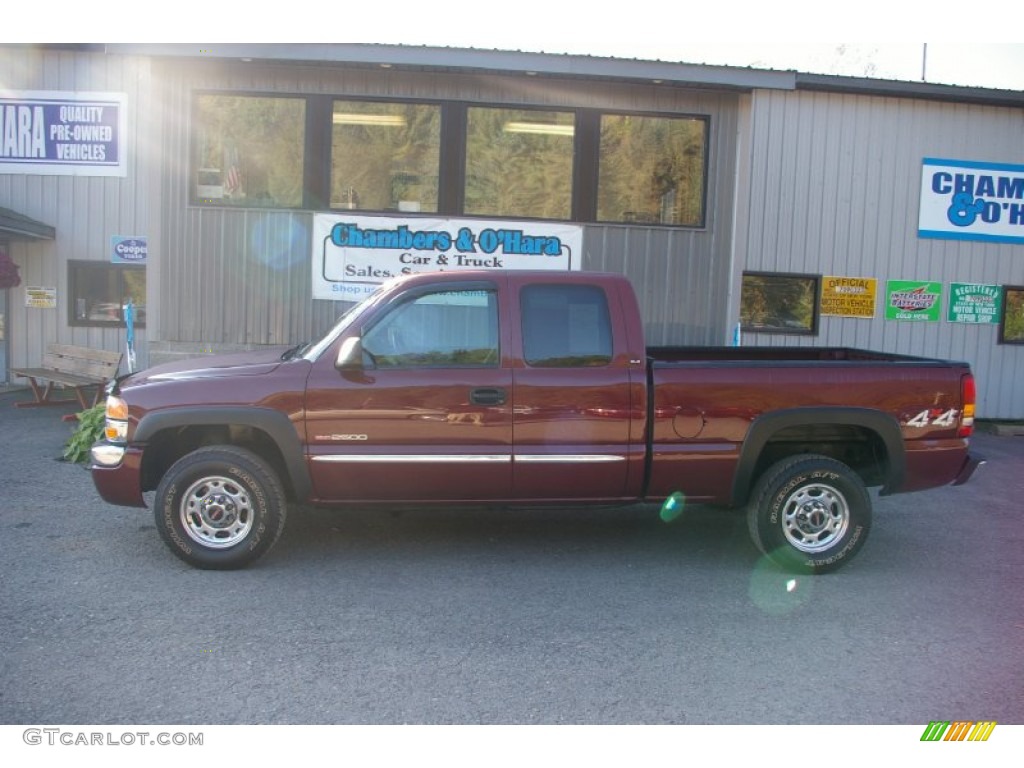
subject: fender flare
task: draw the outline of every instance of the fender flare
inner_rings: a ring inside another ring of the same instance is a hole
[[[789,428],[815,424],[835,424],[862,427],[877,434],[885,447],[888,458],[888,471],[881,490],[882,495],[892,493],[902,486],[906,471],[906,460],[903,436],[899,423],[891,415],[875,409],[850,407],[816,407],[812,406],[770,412],[757,417],[752,423],[743,442],[733,482],[732,501],[735,506],[745,504],[755,479],[754,473],[759,459],[766,445],[779,431]]]
[[[299,502],[307,499],[311,493],[312,483],[305,460],[303,446],[294,424],[287,415],[274,409],[249,406],[191,406],[159,410],[143,415],[132,437],[132,443],[145,443],[150,441],[154,435],[166,429],[194,426],[237,425],[251,427],[266,433],[279,449],[292,487]]]

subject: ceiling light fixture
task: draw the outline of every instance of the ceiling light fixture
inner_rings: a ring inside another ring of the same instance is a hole
[[[332,119],[335,125],[354,125],[400,127],[406,126],[407,122],[405,117],[401,115],[346,113],[341,113],[335,112]]]
[[[503,131],[514,133],[537,134],[548,135],[574,136],[574,126],[571,124],[558,124],[512,121],[504,123]]]

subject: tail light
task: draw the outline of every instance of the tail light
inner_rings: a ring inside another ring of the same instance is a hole
[[[976,401],[976,386],[974,376],[968,373],[963,375],[961,379],[961,398],[962,406],[958,437],[968,438],[972,435],[974,428]]]

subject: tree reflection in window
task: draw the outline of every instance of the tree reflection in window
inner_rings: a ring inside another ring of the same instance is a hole
[[[242,96],[218,94],[200,94],[196,99],[194,149],[194,198],[197,202],[258,207],[301,207],[303,200],[303,182],[305,123],[305,101],[300,98]]]
[[[601,116],[597,220],[604,221],[699,226],[704,224],[704,194],[706,123],[703,119],[607,114]]]
[[[812,275],[800,275],[776,273],[744,273],[742,281],[741,306],[741,323],[743,331],[812,335],[817,333],[818,310],[816,301],[819,277]]]
[[[465,214],[551,219],[569,219],[571,212],[575,124],[573,112],[563,112],[494,108],[469,108],[467,116]]]
[[[1004,286],[1003,307],[1003,315],[1000,325],[999,342],[1005,344],[1024,344],[1024,286]]]
[[[407,212],[437,212],[440,147],[440,107],[428,104],[345,101],[335,101],[333,107],[331,157],[331,208],[350,210],[397,210]]]

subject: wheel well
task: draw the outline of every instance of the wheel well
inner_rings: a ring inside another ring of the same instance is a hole
[[[269,434],[258,428],[247,425],[233,424],[203,424],[162,429],[152,436],[146,445],[141,470],[143,492],[155,490],[162,477],[173,464],[187,454],[201,447],[217,445],[230,445],[250,450],[268,462],[278,476],[289,500],[294,500],[295,492],[292,481],[279,448]]]
[[[800,454],[818,454],[840,461],[856,472],[867,487],[883,485],[889,479],[891,468],[891,460],[884,442],[878,432],[862,426],[849,424],[807,424],[783,428],[772,435],[765,444],[756,462],[751,485],[770,466],[787,457]]]

